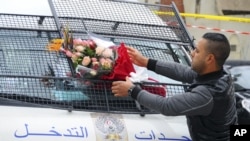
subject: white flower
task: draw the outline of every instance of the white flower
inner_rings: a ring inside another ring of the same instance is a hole
[[[97,75],[97,71],[95,70],[91,70],[90,73],[92,76],[96,76]]]
[[[108,70],[112,68],[112,61],[108,58],[101,60],[101,64],[103,69],[106,70]]]
[[[78,55],[77,57],[74,53],[71,57],[71,60],[74,62],[76,62],[78,58]]]
[[[85,56],[82,61],[82,65],[84,66],[88,66],[90,64],[91,60],[92,59],[88,56]]]
[[[97,62],[92,62],[92,66],[94,67],[97,66],[98,67],[99,66],[99,62],[95,61]]]
[[[81,45],[77,45],[76,47],[75,45],[75,50],[77,50],[79,52],[83,52],[85,49],[85,47]]]
[[[98,46],[95,50],[96,53],[99,57],[105,49],[104,47]]]

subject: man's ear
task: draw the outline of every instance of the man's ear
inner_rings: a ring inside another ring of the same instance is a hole
[[[209,63],[210,64],[215,62],[215,56],[212,54],[208,54],[206,58],[207,63]]]

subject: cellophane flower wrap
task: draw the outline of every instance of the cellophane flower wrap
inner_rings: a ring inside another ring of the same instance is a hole
[[[126,47],[124,43],[120,43],[119,45],[115,45],[113,42],[109,41],[98,35],[88,32],[89,39],[74,38],[67,27],[63,29],[64,37],[63,39],[53,39],[47,47],[51,51],[60,51],[64,53],[68,57],[71,59],[76,76],[79,77],[89,79],[115,80],[125,80],[126,76],[128,76],[132,72],[136,72],[128,56]]]

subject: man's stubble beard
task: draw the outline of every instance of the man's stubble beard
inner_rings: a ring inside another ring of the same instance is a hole
[[[206,66],[205,66],[203,62],[195,63],[192,62],[191,67],[191,69],[198,73],[199,74],[201,74]]]

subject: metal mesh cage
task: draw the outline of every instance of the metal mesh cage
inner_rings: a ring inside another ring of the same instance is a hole
[[[0,84],[1,86],[0,95],[0,99],[3,105],[5,103],[16,105],[20,105],[24,104],[28,106],[34,106],[56,108],[70,110],[98,111],[103,112],[128,113],[139,113],[143,114],[148,113],[155,113],[155,111],[152,111],[140,105],[130,97],[122,98],[118,98],[113,96],[110,88],[111,82],[100,81],[96,80],[96,81],[91,80],[91,84],[87,85],[84,83],[90,83],[83,80],[78,79],[42,77],[29,77],[7,76],[5,77],[1,76]],[[142,88],[148,91],[150,91],[156,94],[162,93],[163,89],[167,91],[167,96],[169,97],[174,95],[184,93],[186,85],[181,85],[161,83],[144,83],[146,84],[141,84]]]
[[[69,24],[70,28],[75,32],[85,33],[83,32],[89,31],[103,35],[118,36],[134,38],[146,39],[155,40],[160,40],[166,42],[172,42],[186,45],[190,45],[190,39],[188,34],[184,28],[183,24],[176,14],[178,14],[173,6],[161,5],[154,5],[139,3],[134,3],[122,1],[100,0],[88,1],[90,0],[77,0],[73,1],[67,0],[52,0],[49,1],[52,8],[52,12],[58,19],[61,25]],[[154,10],[160,10],[168,14],[160,14],[161,18],[155,14]]]
[[[2,104],[6,104],[49,107],[72,110],[99,111],[104,112],[133,113],[156,113],[140,105],[130,97],[124,98],[117,98],[112,95],[110,88],[112,81],[95,80],[91,80],[68,77],[67,74],[73,72],[70,60],[63,53],[57,52],[49,52],[45,48],[51,39],[62,37],[61,30],[61,26],[68,24],[73,33],[74,38],[88,39],[86,32],[87,30],[100,35],[111,40],[116,44],[123,42],[136,48],[144,55],[155,59],[179,62],[178,57],[178,53],[171,47],[170,43],[178,44],[182,47],[191,46],[188,35],[178,19],[176,14],[170,14],[168,19],[173,20],[179,24],[171,25],[167,24],[159,17],[154,14],[152,10],[163,8],[173,13],[174,8],[170,6],[154,5],[146,5],[138,3],[129,3],[120,1],[98,0],[91,1],[87,0],[48,0],[54,16],[28,15],[0,14],[0,100]],[[144,89],[156,94],[164,94],[170,96],[184,92],[186,85],[179,84],[159,83],[145,83],[140,85]],[[155,78],[159,80],[166,79],[161,76],[154,74]]]

